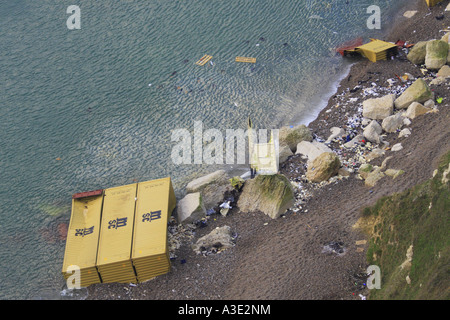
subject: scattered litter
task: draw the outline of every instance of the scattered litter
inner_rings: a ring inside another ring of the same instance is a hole
[[[230,205],[231,201],[226,202],[223,203],[218,207],[222,208],[220,210],[221,215],[223,216],[227,216],[229,210],[233,208]]]
[[[341,256],[345,254],[346,250],[344,247],[344,243],[339,241],[333,241],[324,245],[322,252],[323,253],[331,254],[333,253],[339,256]]]

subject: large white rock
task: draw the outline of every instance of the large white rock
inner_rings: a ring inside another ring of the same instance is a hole
[[[371,119],[383,119],[393,114],[395,95],[391,94],[380,98],[376,98],[365,100],[363,103],[363,117]]]
[[[374,120],[364,129],[363,133],[364,137],[369,141],[373,143],[377,143],[377,144],[381,142],[380,137],[381,132],[382,134],[382,128],[379,123],[375,120]]]
[[[393,115],[384,119],[382,123],[382,127],[385,132],[391,133],[395,132],[403,126],[403,122],[404,118],[400,113]]]
[[[219,170],[212,173],[198,178],[190,182],[186,187],[186,192],[190,193],[201,192],[203,204],[207,210],[213,207],[222,202],[224,194],[227,190],[231,188],[229,177],[225,170]]]
[[[296,154],[300,154],[304,155],[309,159],[307,160],[312,161],[316,158],[321,154],[325,152],[332,152],[332,150],[324,144],[317,141],[310,142],[306,141],[302,141],[297,145],[297,149]]]
[[[407,110],[404,114],[407,118],[412,119],[416,118],[416,117],[424,114],[432,110],[430,109],[425,107],[421,104],[417,102],[414,102],[409,106]]]
[[[206,211],[204,206],[202,202],[202,197],[200,192],[195,192],[197,193],[192,193],[188,194],[182,199],[178,202],[177,209],[177,221],[180,223],[192,223],[201,219],[206,216]]]
[[[285,145],[281,145],[279,148],[279,162],[280,164],[286,161],[290,156],[294,155],[294,154],[289,146]]]

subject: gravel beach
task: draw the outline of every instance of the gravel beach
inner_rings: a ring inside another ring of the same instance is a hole
[[[88,299],[93,300],[331,300],[361,300],[360,294],[366,296],[369,292],[363,284],[366,280],[365,271],[367,267],[365,246],[356,242],[367,239],[367,235],[353,228],[363,208],[375,203],[380,197],[407,189],[431,177],[441,155],[450,149],[449,111],[450,107],[448,79],[444,84],[432,86],[435,96],[445,98],[437,107],[438,111],[421,116],[413,120],[410,126],[411,136],[399,138],[397,132],[388,134],[384,139],[392,146],[401,142],[403,149],[397,152],[387,150],[385,156],[373,160],[371,164],[380,165],[387,156],[392,156],[388,163],[389,168],[402,169],[405,173],[395,179],[385,177],[371,189],[354,173],[347,178],[337,179],[320,186],[309,185],[308,191],[311,195],[297,212],[289,211],[283,216],[274,220],[260,212],[242,213],[235,206],[226,217],[217,214],[210,217],[206,226],[196,229],[192,239],[185,241],[177,251],[170,273],[138,285],[122,284],[102,284],[88,287]],[[405,85],[396,77],[408,73],[417,78],[424,76],[419,67],[408,61],[402,50],[396,59],[374,63],[362,58],[356,58],[348,76],[344,78],[326,106],[309,126],[315,136],[326,141],[330,133],[330,128],[348,126],[353,116],[358,114],[363,100],[374,96],[373,92],[383,95],[390,90]],[[445,19],[438,19],[450,1],[445,1],[430,9],[421,1],[413,1],[397,15],[393,28],[385,40],[395,43],[398,39],[413,43],[423,40],[440,39],[445,33],[440,31],[449,28],[450,12],[445,12]],[[189,244],[216,228],[227,224],[236,236],[236,246],[218,253],[205,256],[195,254]],[[280,167],[280,171],[292,180],[301,179],[305,161],[298,155],[294,155]],[[406,10],[419,10],[412,18],[402,17]],[[390,89],[388,80],[396,81]]]

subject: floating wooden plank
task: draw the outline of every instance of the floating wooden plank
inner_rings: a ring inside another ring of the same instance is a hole
[[[208,55],[204,55],[200,60],[195,63],[196,65],[203,66],[212,59],[212,56]]]
[[[252,63],[256,63],[256,58],[248,57],[236,57],[236,62]]]

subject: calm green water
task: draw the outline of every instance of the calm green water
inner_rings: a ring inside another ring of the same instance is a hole
[[[173,178],[177,192],[199,171],[211,171],[212,167],[195,165],[174,166],[171,161],[171,129],[180,128],[193,129],[194,120],[203,121],[204,128],[231,129],[245,128],[248,115],[260,129],[311,121],[332,92],[335,85],[350,65],[332,51],[335,46],[357,36],[376,36],[385,30],[373,31],[366,29],[367,7],[375,3],[382,8],[383,27],[387,26],[390,14],[407,1],[345,0],[311,1],[289,0],[177,0],[119,1],[5,0],[0,2],[0,171],[0,299],[37,299],[58,297],[64,285],[61,273],[65,242],[59,238],[59,226],[69,222],[71,198],[73,193],[169,176]],[[81,30],[68,31],[66,8],[73,3],[81,7]],[[257,57],[256,65],[234,63],[235,56]],[[213,55],[212,63],[199,68],[194,63],[205,54]]]

